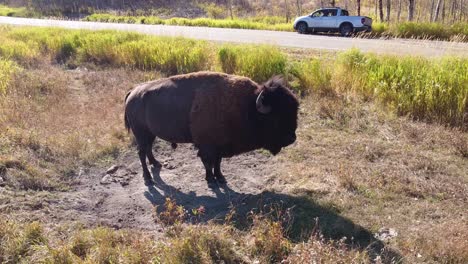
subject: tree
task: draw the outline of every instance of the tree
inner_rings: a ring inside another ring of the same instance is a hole
[[[398,8],[397,17],[397,21],[400,21],[401,11],[401,0],[398,0]]]
[[[390,18],[391,6],[391,0],[386,0],[386,21],[389,22],[390,22]]]
[[[430,21],[433,21],[434,8],[435,0],[431,0],[430,16]]]
[[[290,19],[290,12],[289,7],[288,0],[284,0],[285,10],[285,15],[287,24],[288,23]]]
[[[440,6],[442,1],[440,0],[438,0],[437,3],[435,11],[433,21],[431,22],[434,22],[438,20],[439,13],[440,9]]]
[[[414,16],[414,10],[415,4],[415,0],[408,0],[408,20],[411,21],[413,20]]]
[[[361,14],[361,0],[357,0],[357,15],[360,16]]]
[[[302,14],[302,0],[296,0],[297,10],[297,16],[301,16]]]
[[[233,11],[232,0],[227,0],[226,3],[230,16],[231,20],[233,20]]]
[[[381,23],[382,22],[384,21],[383,6],[383,0],[378,0],[379,17]]]

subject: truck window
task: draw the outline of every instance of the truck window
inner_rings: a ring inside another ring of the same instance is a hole
[[[328,12],[328,16],[337,16],[337,10],[335,9],[329,9]]]
[[[341,15],[342,16],[349,16],[349,14],[347,10],[342,10]]]
[[[320,17],[324,16],[324,13],[321,9],[320,11],[317,11],[312,14],[311,17]]]

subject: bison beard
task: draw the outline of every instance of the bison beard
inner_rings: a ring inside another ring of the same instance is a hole
[[[284,84],[280,77],[274,77],[265,83],[260,85],[247,78],[238,76],[211,72],[199,72],[190,74],[180,75],[138,85],[125,97],[125,126],[132,131],[136,139],[146,185],[152,184],[151,176],[146,164],[146,157],[152,165],[160,166],[159,162],[154,157],[152,151],[152,145],[156,137],[166,140],[175,148],[177,143],[192,143],[199,149],[198,154],[206,168],[206,180],[210,183],[226,183],[221,171],[221,162],[223,157],[228,157],[261,148],[265,148],[275,155],[283,148],[293,143],[296,139],[298,101],[292,93]]]

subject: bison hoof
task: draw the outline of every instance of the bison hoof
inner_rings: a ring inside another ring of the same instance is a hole
[[[153,167],[157,168],[161,168],[162,166],[162,164],[156,160],[149,160],[149,162]]]
[[[154,185],[154,181],[150,178],[152,177],[144,177],[144,182],[145,186],[149,186]]]
[[[216,177],[216,181],[220,184],[226,184],[227,182],[224,176],[222,175],[217,175]]]
[[[208,184],[208,186],[213,187],[218,184],[217,183],[217,182],[214,176],[212,175],[210,175],[206,177],[205,178]]]
[[[145,182],[145,186],[150,186],[154,185],[154,184],[153,180],[149,179],[151,180],[145,180],[144,184]]]

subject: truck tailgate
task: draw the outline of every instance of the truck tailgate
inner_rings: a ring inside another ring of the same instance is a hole
[[[363,24],[367,26],[372,26],[372,19],[368,17],[364,17],[364,23]]]

